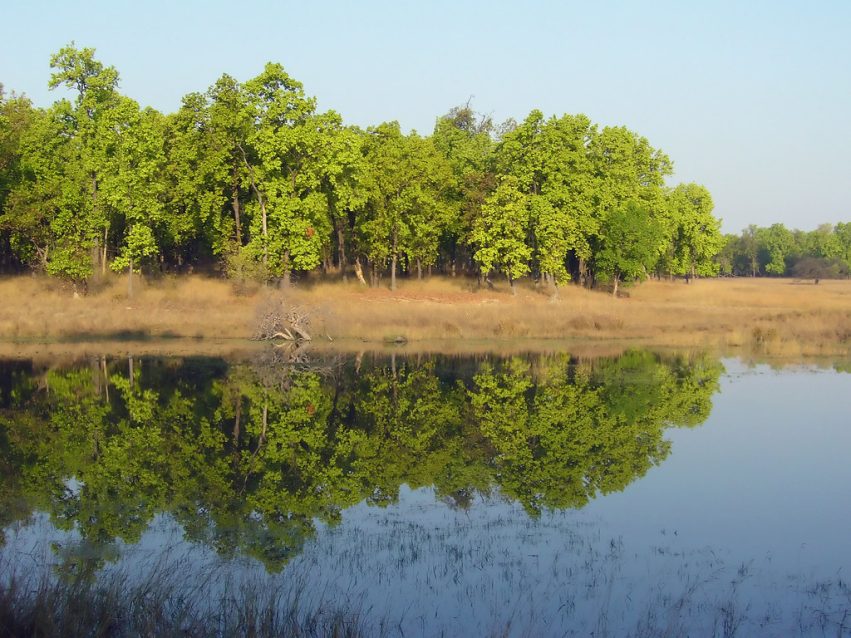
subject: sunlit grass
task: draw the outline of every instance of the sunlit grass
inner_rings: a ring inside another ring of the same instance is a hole
[[[439,277],[423,280],[401,280],[397,291],[364,288],[357,283],[308,277],[284,292],[274,288],[241,289],[224,280],[195,276],[136,283],[137,294],[128,299],[125,280],[115,277],[93,288],[88,296],[75,298],[55,280],[27,277],[0,279],[0,338],[7,340],[46,339],[73,340],[138,338],[241,339],[250,338],[258,307],[268,295],[284,295],[293,302],[310,308],[315,337],[325,340],[391,341],[400,338],[409,341],[531,340],[536,339],[631,340],[653,345],[684,347],[727,347],[785,355],[846,354],[851,348],[851,281],[800,282],[787,279],[728,279],[669,282],[651,281],[629,288],[629,297],[616,299],[605,293],[569,285],[561,287],[557,299],[548,288],[524,280],[512,296],[506,284],[498,282],[494,288],[479,288],[475,279]]]

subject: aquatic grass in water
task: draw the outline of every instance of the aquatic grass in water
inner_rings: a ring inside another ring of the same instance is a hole
[[[139,573],[139,564],[104,570],[94,579],[81,575],[60,579],[47,565],[25,574],[4,559],[0,571],[5,574],[0,582],[0,636],[351,636],[374,635],[355,609],[345,609],[306,590],[298,579],[232,578],[228,571],[231,566],[216,560],[202,566],[194,556],[172,561],[167,552],[155,558],[155,564]]]
[[[10,547],[5,548],[0,592],[0,629],[12,635],[289,635],[293,636],[426,635],[563,635],[660,636],[848,635],[851,589],[841,577],[810,581],[805,576],[782,574],[763,558],[734,563],[721,549],[694,546],[661,530],[656,545],[645,548],[609,534],[606,524],[577,512],[551,513],[532,520],[521,509],[496,499],[462,511],[437,503],[431,490],[404,491],[400,503],[384,509],[358,505],[340,526],[321,529],[316,539],[280,574],[268,575],[258,562],[242,559],[222,560],[200,546],[173,545],[145,557],[129,554],[91,580],[82,575],[62,578],[47,564],[23,573],[8,562]],[[180,536],[180,527],[164,519],[157,534],[169,543]],[[25,545],[31,541],[24,527],[11,543]],[[17,547],[19,553],[42,554],[35,546]]]

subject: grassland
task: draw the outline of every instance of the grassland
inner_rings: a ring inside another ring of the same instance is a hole
[[[403,281],[395,292],[336,281],[302,280],[286,291],[270,288],[238,289],[227,281],[199,276],[160,279],[140,285],[130,298],[121,279],[103,281],[83,297],[77,297],[55,280],[25,276],[0,279],[0,355],[36,346],[72,351],[96,342],[101,346],[140,343],[177,353],[189,350],[223,354],[234,349],[248,347],[259,312],[270,297],[280,296],[310,313],[314,342],[342,349],[363,349],[365,343],[377,346],[392,340],[406,341],[411,349],[462,351],[497,345],[534,350],[563,341],[601,346],[627,342],[658,347],[708,347],[739,351],[769,351],[783,356],[846,355],[851,351],[851,281],[802,282],[786,279],[734,279],[700,280],[692,283],[649,281],[629,289],[629,297],[616,299],[604,293],[571,286],[562,287],[556,300],[549,291],[527,282],[513,296],[506,286],[480,290],[474,280],[441,278]]]

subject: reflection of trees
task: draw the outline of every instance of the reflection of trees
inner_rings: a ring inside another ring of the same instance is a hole
[[[223,555],[246,554],[261,559],[270,571],[280,569],[314,533],[314,519],[336,524],[342,509],[365,499],[379,505],[396,501],[402,483],[415,487],[434,485],[439,496],[464,508],[475,494],[495,487],[534,514],[545,508],[581,507],[597,494],[620,490],[667,456],[670,445],[662,438],[668,425],[695,425],[706,419],[722,368],[709,358],[663,358],[637,350],[617,359],[579,362],[566,355],[508,359],[471,367],[469,362],[395,360],[342,369],[330,376],[307,370],[271,373],[268,367],[201,359],[95,362],[89,367],[40,373],[0,372],[0,504],[6,505],[3,524],[22,518],[32,509],[47,511],[58,528],[79,530],[80,543],[60,550],[64,564],[74,565],[94,547],[110,548],[116,539],[135,543],[157,513],[170,513],[183,527],[187,538],[210,546]]]
[[[619,491],[667,456],[670,446],[662,437],[667,424],[692,425],[708,417],[711,396],[717,389],[721,366],[704,358],[690,361],[680,358],[665,362],[648,353],[633,351],[618,359],[575,365],[565,355],[540,359],[534,377],[529,362],[514,358],[496,368],[485,364],[475,376],[470,398],[474,418],[495,449],[492,459],[496,480],[503,492],[520,501],[532,514],[543,508],[581,507],[597,494]]]

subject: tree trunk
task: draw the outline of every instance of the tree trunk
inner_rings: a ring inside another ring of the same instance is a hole
[[[338,266],[342,274],[342,278],[345,283],[347,280],[347,275],[346,271],[347,263],[345,251],[345,241],[344,232],[342,226],[342,222],[338,220],[336,232],[337,232],[338,252]]]
[[[91,260],[93,267],[93,273],[98,273],[100,269],[101,256],[100,241],[99,237],[95,236],[92,247],[90,252]]]
[[[132,281],[133,265],[132,255],[129,260],[128,277],[128,297],[132,299],[133,291]]]
[[[398,237],[397,229],[394,226],[393,233],[391,267],[391,280],[390,291],[396,291],[396,277],[397,261],[398,257],[397,253]]]
[[[105,258],[101,260],[101,253],[96,241],[92,256],[93,258],[93,270],[95,273],[100,265],[101,274],[105,276]],[[97,176],[94,172],[91,176],[91,186],[92,190],[91,194],[92,204],[92,218],[96,219],[98,187],[97,182]],[[106,231],[105,229],[104,238],[104,249],[106,245]],[[97,264],[99,260],[101,263]]]
[[[235,239],[237,248],[241,247],[241,227],[239,194],[239,190],[236,181],[236,169],[234,166],[234,181],[232,191],[232,200],[231,204],[234,216],[235,224]]]
[[[107,261],[108,253],[108,226],[104,230],[103,240],[103,244],[101,248],[102,252],[101,263],[101,273],[104,277],[106,274]]]
[[[290,254],[288,249],[284,253],[282,263],[283,261],[283,271],[282,284],[285,289],[289,289],[291,282],[291,277]]]
[[[614,279],[613,289],[612,296],[617,297],[618,288],[619,282],[619,275],[615,274]]]
[[[264,270],[267,268],[268,256],[268,243],[267,220],[267,214],[265,202],[261,196],[260,201],[262,221],[263,252],[263,257],[262,261]],[[259,190],[258,195],[259,197]]]
[[[421,259],[417,257],[416,261],[418,277],[418,280],[422,281],[422,266]]]
[[[514,280],[511,276],[512,275],[507,275],[508,280],[510,285],[511,295],[516,295],[515,281]]]
[[[268,260],[268,240],[266,203],[260,190],[255,181],[253,170],[248,163],[247,157],[245,151],[240,147],[246,167],[250,170],[250,184],[256,195],[261,209],[262,232],[263,244],[263,257],[262,261],[264,269],[266,269]]]
[[[238,449],[241,423],[241,412],[242,396],[240,395],[237,399],[235,407],[235,415],[234,426],[232,434],[233,445],[235,450]]]
[[[107,364],[106,357],[102,356],[101,360],[101,364],[103,373],[104,381],[104,394],[106,402],[109,403],[109,380]]]

